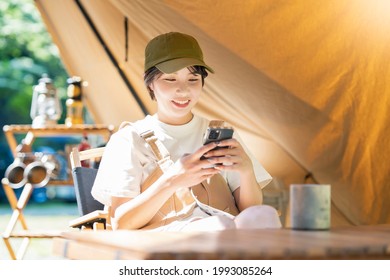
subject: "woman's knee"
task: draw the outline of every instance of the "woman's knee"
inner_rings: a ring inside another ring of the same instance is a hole
[[[246,209],[241,212],[235,219],[235,223],[237,228],[281,228],[282,226],[280,220],[279,215],[276,209],[268,205],[259,205],[257,206],[253,206]]]

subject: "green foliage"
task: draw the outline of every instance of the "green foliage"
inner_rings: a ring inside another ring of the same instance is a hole
[[[53,43],[50,36],[46,30],[41,17],[35,5],[33,0],[10,0],[6,1],[0,1],[0,125],[1,129],[5,124],[31,124],[30,111],[33,86],[37,84],[39,79],[43,73],[47,73],[53,80],[54,84],[57,87],[60,98],[65,99],[66,86],[66,80],[68,76],[59,57],[59,53],[57,48]],[[4,137],[3,132],[0,135],[0,176],[9,163],[10,157],[10,152]],[[60,121],[63,123],[65,115],[65,110],[63,110],[63,115]]]

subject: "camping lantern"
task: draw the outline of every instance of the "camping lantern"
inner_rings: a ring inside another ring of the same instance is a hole
[[[64,123],[68,126],[71,126],[75,124],[83,124],[83,114],[82,91],[82,81],[80,77],[70,77],[67,81],[68,83],[67,94],[68,98],[66,101],[67,112],[67,116]]]
[[[49,126],[56,125],[61,115],[62,111],[61,105],[58,97],[56,89],[47,74],[43,74],[39,81],[38,85],[33,86],[33,94],[30,115],[33,120],[32,124],[34,128],[35,127],[44,127]]]

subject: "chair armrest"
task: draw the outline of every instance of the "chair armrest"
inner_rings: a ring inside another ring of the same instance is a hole
[[[97,210],[85,215],[84,215],[69,222],[69,226],[73,228],[94,228],[94,224],[99,223],[104,225],[104,229],[106,229],[106,222],[108,219],[108,211],[102,210]]]

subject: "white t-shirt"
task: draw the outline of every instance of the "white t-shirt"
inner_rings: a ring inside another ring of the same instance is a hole
[[[192,153],[198,149],[202,144],[203,136],[210,121],[195,115],[190,122],[184,125],[175,126],[166,124],[159,121],[155,115],[152,116],[148,115],[145,118],[123,128],[113,134],[107,144],[100,164],[99,169],[92,191],[93,197],[100,202],[108,206],[111,206],[111,196],[124,197],[128,197],[132,198],[140,194],[140,186],[157,166],[154,154],[149,146],[139,135],[139,133],[148,130],[153,130],[156,137],[159,139],[169,152],[173,162],[177,161],[183,154]],[[262,188],[269,183],[272,179],[270,175],[246,148],[238,134],[235,131],[233,137],[240,141],[246,151],[251,158],[253,163],[255,175],[258,182]],[[232,192],[240,186],[240,180],[237,172],[223,172],[222,175],[227,182]]]

